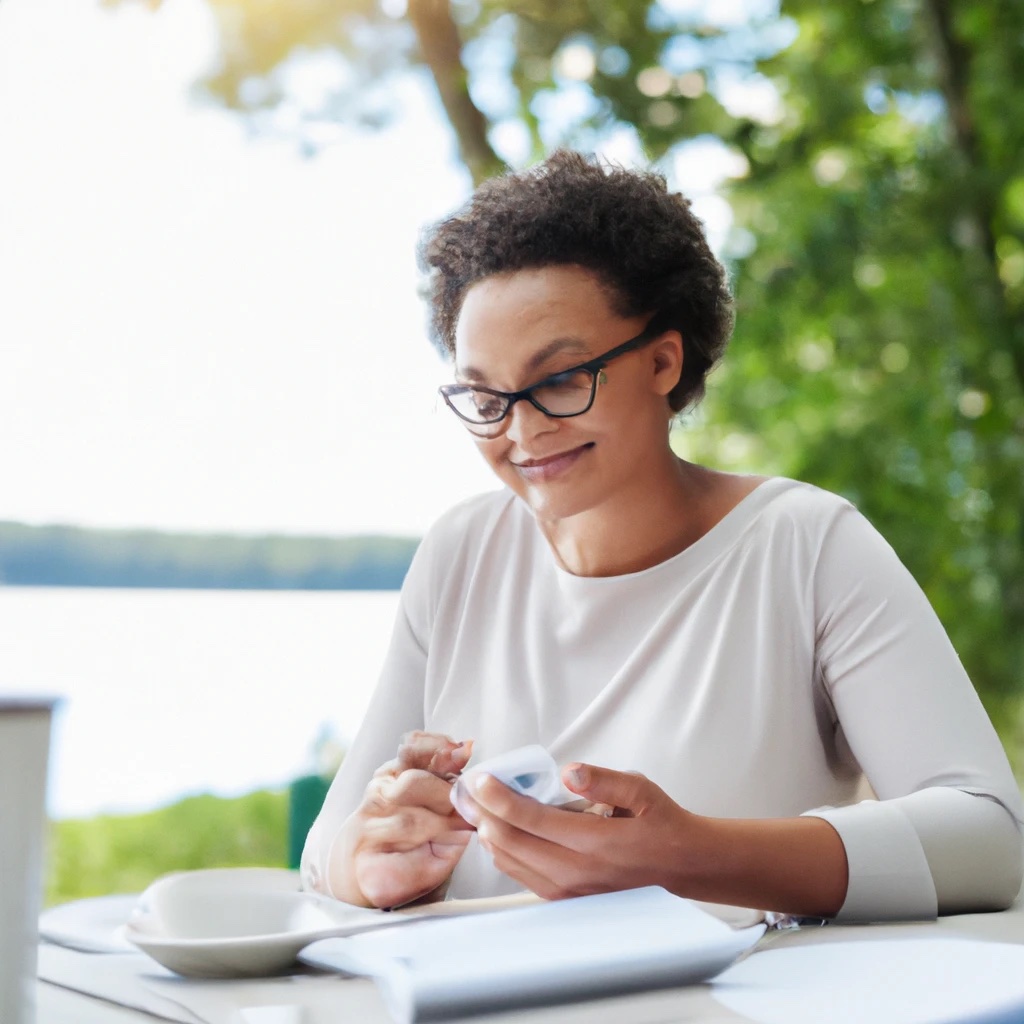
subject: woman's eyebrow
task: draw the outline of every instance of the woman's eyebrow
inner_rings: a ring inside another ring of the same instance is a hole
[[[582,339],[578,337],[563,337],[554,340],[532,355],[527,361],[524,368],[527,374],[535,372],[554,356],[566,352],[571,352],[585,356],[590,354],[590,346]],[[486,375],[476,368],[467,366],[457,369],[458,377],[468,383],[486,384]]]

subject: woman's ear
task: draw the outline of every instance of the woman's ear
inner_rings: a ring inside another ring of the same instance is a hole
[[[674,330],[666,332],[653,343],[652,348],[654,374],[653,385],[658,394],[666,396],[675,388],[681,377],[683,366],[683,346],[680,332]]]

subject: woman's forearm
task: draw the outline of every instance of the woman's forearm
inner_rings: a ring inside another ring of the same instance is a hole
[[[477,775],[469,784],[472,801],[462,813],[477,825],[480,842],[493,855],[495,866],[544,898],[552,899],[657,884],[685,898],[809,916],[835,917],[845,902],[848,883],[847,851],[837,831],[826,820],[814,817],[743,819],[707,817],[685,810],[645,776],[575,762],[563,768],[563,780],[571,791],[591,802],[617,809],[610,817],[574,813],[522,796],[489,775]]]
[[[769,819],[733,819],[694,816],[693,829],[675,858],[663,886],[680,895],[700,900],[809,916],[834,917],[843,905],[848,885],[848,868],[845,849],[837,831],[823,819],[808,817]]]

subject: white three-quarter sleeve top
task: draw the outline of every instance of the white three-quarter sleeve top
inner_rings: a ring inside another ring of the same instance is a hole
[[[644,571],[613,577],[577,577],[560,568],[527,507],[507,490],[472,498],[448,512],[424,538],[408,574],[380,684],[305,846],[302,875],[307,886],[330,892],[332,841],[377,767],[394,757],[401,734],[419,728],[474,742],[474,763],[524,744],[541,743],[563,764],[574,760],[645,774],[690,812],[721,817],[775,817],[811,814],[829,820],[844,841],[849,867],[849,885],[840,920],[928,918],[940,913],[1004,908],[1021,887],[1021,796],[997,736],[935,613],[889,545],[848,501],[806,484],[776,477],[761,484],[702,538],[679,554]],[[474,840],[454,873],[450,894],[464,897],[515,891]],[[857,800],[866,779],[878,800]]]

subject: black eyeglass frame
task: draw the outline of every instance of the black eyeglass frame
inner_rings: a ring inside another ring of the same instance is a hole
[[[487,427],[500,422],[508,417],[514,405],[521,400],[526,400],[545,415],[554,418],[570,418],[584,414],[591,408],[596,396],[599,373],[614,359],[642,347],[653,340],[668,329],[659,316],[654,316],[640,334],[591,359],[552,374],[525,388],[514,392],[507,392],[479,385],[459,384],[441,385],[437,390],[450,409],[465,423],[471,426]],[[555,413],[545,408],[533,394],[535,390],[548,386],[558,377],[583,371],[591,373],[591,389],[589,398],[584,408],[573,413]],[[500,416],[486,420],[470,419],[459,412],[449,397],[469,391],[476,391],[506,400],[506,405]]]

